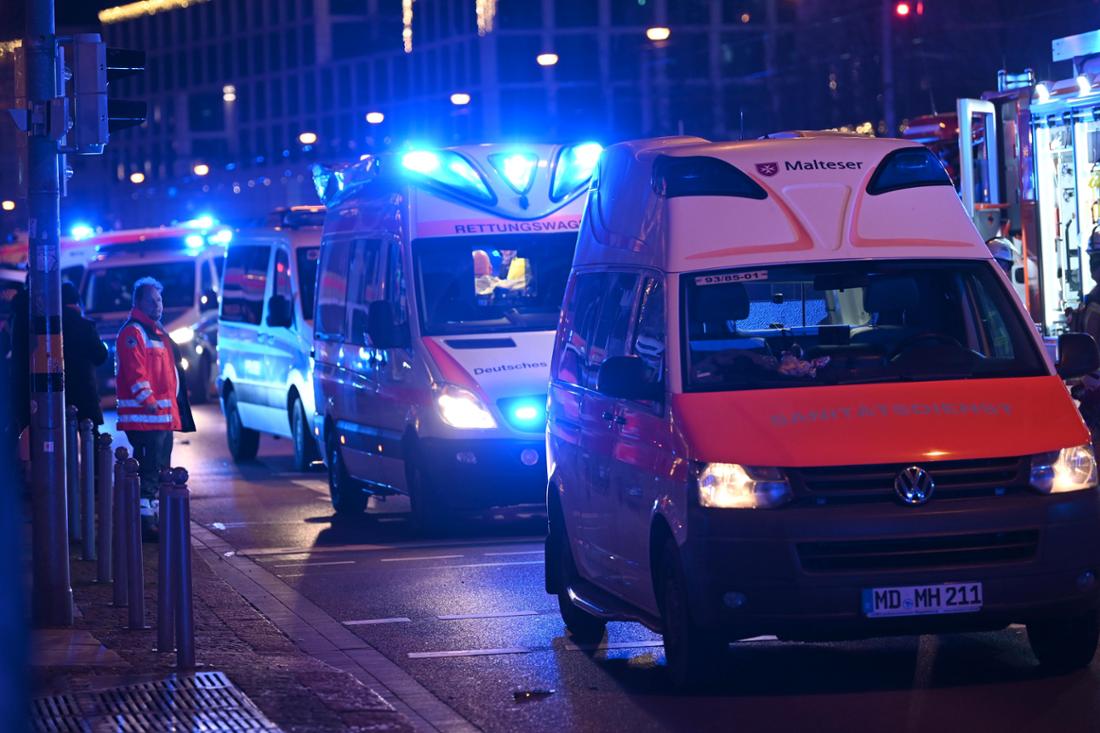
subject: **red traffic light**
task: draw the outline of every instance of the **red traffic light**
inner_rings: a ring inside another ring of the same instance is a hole
[[[911,14],[912,10],[911,6],[909,2],[902,1],[897,3],[895,7],[895,14],[900,17],[907,17]]]

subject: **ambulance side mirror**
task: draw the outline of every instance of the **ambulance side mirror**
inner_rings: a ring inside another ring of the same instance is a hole
[[[373,347],[382,349],[407,347],[409,339],[407,332],[396,324],[396,315],[392,303],[382,300],[372,302],[369,307],[368,314],[367,334]]]
[[[646,366],[642,359],[636,356],[616,356],[607,359],[600,365],[597,380],[597,391],[608,396],[623,399],[645,401],[659,401],[663,395],[662,386],[647,379]]]
[[[1070,379],[1094,372],[1100,369],[1100,349],[1092,336],[1084,333],[1065,333],[1060,336],[1058,342],[1058,351],[1059,357],[1056,367],[1057,374],[1063,379]]]

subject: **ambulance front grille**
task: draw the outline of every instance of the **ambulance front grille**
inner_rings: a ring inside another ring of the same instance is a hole
[[[930,500],[1002,495],[1014,491],[1027,490],[1029,459],[1017,457],[1002,458],[949,461],[918,461],[910,463],[801,468],[786,469],[796,495],[808,504],[858,503],[897,500],[894,483],[899,473],[909,466],[919,466],[930,474],[936,485]]]

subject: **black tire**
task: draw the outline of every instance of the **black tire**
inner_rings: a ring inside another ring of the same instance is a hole
[[[660,602],[662,626],[667,670],[674,687],[679,690],[704,688],[713,683],[715,668],[719,666],[728,646],[723,638],[698,626],[691,617],[686,580],[675,541],[669,538],[662,549],[658,574],[659,584],[657,589]]]
[[[194,373],[196,374],[189,387],[189,395],[190,403],[194,405],[207,404],[210,394],[210,387],[211,365],[209,357],[204,354],[197,365]]]
[[[230,453],[235,462],[243,462],[253,460],[258,452],[260,437],[260,432],[244,427],[240,417],[235,392],[230,391],[225,398],[225,409],[227,444]]]
[[[311,464],[318,459],[316,444],[311,433],[309,423],[304,408],[300,399],[295,397],[290,410],[291,430],[294,449],[294,470],[302,472],[310,470]]]
[[[596,644],[603,638],[607,621],[592,615],[573,604],[568,595],[568,589],[578,581],[579,577],[561,512],[557,505],[550,508],[550,528],[547,546],[548,554],[553,553],[553,557],[546,557],[547,563],[552,563],[558,569],[557,598],[560,616],[574,640],[583,644]]]
[[[440,500],[435,486],[420,467],[420,459],[413,453],[406,461],[406,478],[411,508],[411,520],[418,534],[425,535],[438,535],[445,529],[445,510],[440,505]]]
[[[1075,616],[1034,621],[1026,624],[1030,647],[1044,669],[1059,673],[1073,671],[1087,667],[1095,656],[1100,635],[1100,623],[1096,610]]]
[[[338,440],[334,430],[326,437],[326,460],[331,503],[336,514],[342,516],[357,516],[363,513],[369,498],[359,485],[349,476],[343,462]]]

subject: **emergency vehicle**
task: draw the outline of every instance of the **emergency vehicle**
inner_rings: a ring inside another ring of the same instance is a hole
[[[226,421],[227,444],[235,461],[252,460],[258,453],[261,432],[293,439],[295,469],[305,471],[321,454],[311,425],[315,413],[312,368],[314,298],[324,207],[297,206],[273,212],[267,229],[238,232],[227,252],[218,329],[218,388]]]
[[[114,343],[120,328],[126,321],[132,308],[132,285],[141,277],[153,277],[164,285],[162,323],[181,354],[192,404],[205,402],[213,391],[216,372],[217,319],[222,269],[226,245],[232,240],[233,231],[208,220],[201,219],[181,226],[115,231],[94,236],[86,240],[95,252],[83,275],[81,294],[85,314],[96,321],[101,336],[111,352],[111,357],[98,371],[100,393],[105,396],[115,393]]]
[[[543,502],[545,489],[544,430],[549,357],[589,179],[601,149],[597,143],[571,145],[483,145],[369,156],[346,169],[314,171],[319,194],[328,209],[323,235],[314,322],[316,415],[315,433],[323,441],[333,504],[339,513],[362,511],[369,494],[409,494],[415,520],[426,529],[436,528],[455,509]]]
[[[1100,522],[1096,464],[1088,433],[1062,381],[1097,368],[1100,356],[1090,336],[1065,333],[1056,366],[963,208],[943,167],[930,150],[905,141],[794,132],[759,141],[712,143],[693,137],[620,143],[605,150],[589,195],[554,349],[548,405],[546,583],[571,634],[587,643],[599,639],[608,620],[636,620],[663,634],[671,678],[682,686],[713,676],[715,658],[731,640],[762,635],[808,640],[995,629],[1022,622],[1040,662],[1056,670],[1086,666],[1096,651]]]

